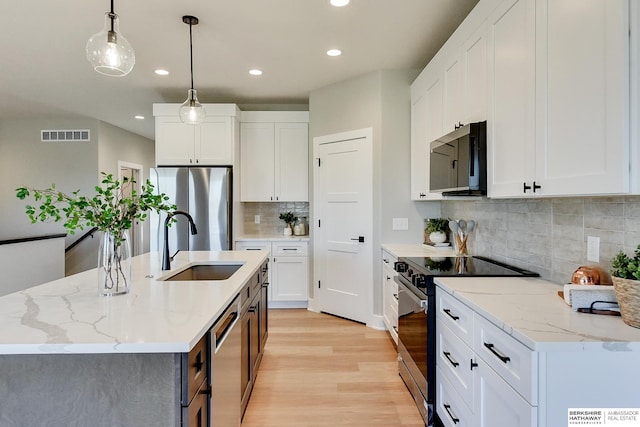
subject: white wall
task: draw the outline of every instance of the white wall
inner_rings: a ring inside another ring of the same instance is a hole
[[[403,70],[390,71],[384,70],[357,77],[312,91],[309,100],[310,122],[310,152],[312,152],[312,142],[315,137],[371,127],[373,131],[374,213],[373,259],[374,279],[374,314],[382,314],[382,284],[380,278],[380,243],[421,243],[423,239],[423,219],[440,215],[440,203],[410,202],[410,85],[418,72]],[[409,218],[409,231],[392,231],[392,220],[394,218]]]

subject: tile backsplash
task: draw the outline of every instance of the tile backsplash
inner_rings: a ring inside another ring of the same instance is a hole
[[[244,202],[244,233],[248,235],[274,235],[283,234],[285,223],[279,219],[279,214],[282,212],[292,211],[297,217],[306,217],[309,221],[309,202]],[[260,224],[255,224],[254,220],[256,215],[260,215]]]
[[[560,284],[570,282],[571,274],[581,265],[597,265],[609,271],[611,258],[621,249],[631,256],[640,242],[640,196],[619,197],[560,198],[538,199],[498,200],[488,199],[464,201],[442,201],[441,216],[456,219],[477,220],[477,229],[469,238],[470,254],[484,256],[538,272],[543,278]],[[587,261],[587,236],[599,237],[600,241],[599,250],[599,262]]]

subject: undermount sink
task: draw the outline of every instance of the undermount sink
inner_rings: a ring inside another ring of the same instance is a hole
[[[198,265],[193,265],[184,270],[162,280],[165,281],[193,281],[216,280],[225,280],[232,276],[243,264],[200,264]]]

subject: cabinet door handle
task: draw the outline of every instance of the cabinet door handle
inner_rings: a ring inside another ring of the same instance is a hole
[[[426,194],[424,193],[419,193],[419,197],[422,198],[426,197]]]
[[[497,357],[505,364],[510,361],[510,357],[506,356],[505,356],[496,350],[494,344],[488,343],[485,342],[484,345],[487,349]]]
[[[459,363],[452,359],[451,356],[450,352],[443,352],[443,354],[449,362],[455,369],[458,365],[459,367]]]
[[[526,182],[524,182],[523,185],[523,193],[526,193],[529,189],[530,191],[532,187],[526,184]]]
[[[256,311],[256,306],[250,306],[248,310],[248,312],[255,313]]]
[[[460,421],[451,411],[451,406],[447,404],[445,404],[443,405],[448,415],[453,422],[455,424],[456,424]]]
[[[389,260],[387,259],[383,259],[383,262],[387,264],[389,263]]]
[[[393,296],[396,301],[398,300],[398,294],[396,293],[394,294],[393,295]]]
[[[283,251],[296,251],[299,249],[295,248],[282,248]]]
[[[456,315],[451,314],[451,310],[449,309],[443,309],[444,314],[445,313],[455,321],[459,320],[459,316],[454,316]]]
[[[536,181],[533,181],[533,192],[535,193],[537,189],[541,189],[541,186],[537,184],[536,185]]]
[[[472,370],[476,367],[478,367],[478,364],[473,361],[475,360],[471,359],[470,360],[470,370]]]

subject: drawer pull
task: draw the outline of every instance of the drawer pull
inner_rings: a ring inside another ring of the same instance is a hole
[[[398,331],[398,327],[396,326],[391,327],[393,328],[397,335]]]
[[[452,359],[451,356],[450,352],[443,352],[443,354],[449,362],[454,368],[460,365],[459,364],[459,363]]]
[[[295,248],[282,248],[283,251],[296,251],[299,249]]]
[[[455,417],[455,416],[451,411],[451,406],[447,404],[445,404],[443,405],[448,415],[455,425],[456,424],[461,420],[459,418]]]
[[[452,315],[450,309],[443,309],[443,313],[444,312],[455,321],[459,320],[459,316]]]
[[[202,356],[201,352],[198,352],[195,359],[193,366],[195,369],[195,373],[196,375],[194,377],[202,371],[204,365],[204,361],[202,360]]]
[[[399,297],[397,293],[394,293],[393,296],[396,301],[398,301]]]
[[[511,360],[508,356],[505,356],[500,353],[496,350],[495,349],[493,344],[484,342],[484,345],[487,349],[497,357],[505,364]]]

